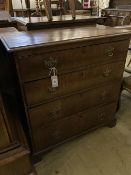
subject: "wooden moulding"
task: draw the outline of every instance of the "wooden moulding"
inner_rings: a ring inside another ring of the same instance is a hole
[[[0,154],[0,174],[3,175],[18,175],[16,174],[23,175],[36,175],[36,171],[34,169],[31,163],[31,161],[29,155],[29,151],[25,149],[26,148],[19,146],[21,147],[16,148],[4,153]]]

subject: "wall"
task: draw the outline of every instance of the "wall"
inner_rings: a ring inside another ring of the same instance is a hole
[[[12,0],[13,8],[14,9],[22,9],[21,2],[21,0]],[[31,8],[35,8],[35,0],[30,0]],[[22,0],[23,4],[22,2],[23,5],[23,8],[25,8],[25,0]]]
[[[14,9],[21,9],[22,8],[21,5],[21,0],[12,0],[13,8]],[[99,1],[100,9],[102,9],[108,7],[109,0],[97,0]],[[35,0],[30,0],[31,6],[31,8],[35,8]],[[23,4],[23,8],[25,8],[25,0],[22,0]],[[79,1],[80,1],[81,0],[79,0]]]

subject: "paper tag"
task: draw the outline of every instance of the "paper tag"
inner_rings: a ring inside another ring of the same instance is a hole
[[[52,88],[58,87],[58,76],[54,75],[55,76],[51,76],[52,87],[54,87]]]

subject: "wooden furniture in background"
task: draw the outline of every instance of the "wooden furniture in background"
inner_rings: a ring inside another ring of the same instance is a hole
[[[16,148],[12,148],[12,150],[8,150],[2,153],[0,153],[0,174],[3,175],[18,175],[16,174],[23,175],[36,175],[36,170],[35,172],[34,168],[31,163],[30,156],[30,152],[28,150],[21,146],[20,146]]]
[[[46,15],[48,19],[48,21],[52,21],[52,11],[51,4],[54,3],[56,4],[56,2],[58,6],[59,4],[59,9],[60,11],[64,9],[63,4],[64,0],[59,0],[54,2],[53,0],[52,1],[50,0],[51,1],[47,0],[42,0],[44,1],[40,0],[39,2],[36,0],[36,5],[37,3],[36,9],[37,7],[37,10],[40,5],[40,9],[38,10],[42,9],[42,4],[43,4],[45,9]],[[69,5],[73,21],[75,18],[75,0],[67,0],[69,1]],[[30,0],[25,0],[27,10],[29,11],[29,19],[31,15],[30,12]],[[62,16],[62,13],[60,13],[60,16]],[[41,14],[42,16],[42,13]]]
[[[22,109],[20,112],[24,121],[25,130],[30,141],[30,147],[32,151],[32,156],[35,157],[48,150],[65,141],[85,133],[98,127],[106,125],[113,126],[115,123],[115,114],[119,97],[120,90],[124,68],[124,66],[131,34],[129,31],[121,29],[106,28],[102,29],[93,27],[84,26],[80,27],[55,29],[49,29],[24,33],[22,32],[15,34],[15,41],[13,35],[8,34],[2,38],[3,48],[2,53],[5,53],[4,61],[8,64],[8,72],[6,72],[7,67],[4,67],[4,75],[8,74],[11,84],[6,86],[6,90],[5,95],[9,91],[11,85],[13,92],[10,98],[13,106],[17,109]],[[54,88],[52,87],[51,82],[52,69],[55,69],[58,76],[59,87]],[[5,80],[8,84],[9,82],[5,76]],[[16,103],[12,102],[15,97]]]
[[[0,10],[6,10],[7,6],[7,1],[5,0],[0,0]]]
[[[35,171],[31,162],[30,157],[30,153],[26,138],[23,129],[20,117],[18,113],[18,108],[17,110],[14,106],[13,108],[12,102],[15,103],[15,98],[10,99],[12,94],[13,97],[13,90],[11,87],[11,83],[9,83],[8,75],[8,72],[5,76],[4,70],[5,72],[5,60],[4,62],[5,56],[3,52],[2,54],[2,45],[0,45],[0,52],[1,56],[0,61],[0,93],[1,91],[0,98],[0,174],[3,175],[17,175],[19,171],[19,175],[27,175],[31,174],[31,173],[35,175]],[[10,33],[15,35],[18,31],[14,28],[0,28],[0,37],[2,36],[3,37]],[[8,82],[8,87],[7,86],[6,88],[6,83],[7,85],[6,78]],[[6,72],[10,71],[6,68]],[[6,91],[9,87],[9,91],[8,92]],[[8,67],[8,62],[6,66]]]
[[[36,173],[31,162],[30,157],[30,151],[27,149],[29,148],[24,147],[25,142],[24,134],[21,127],[20,121],[13,118],[9,119],[7,115],[5,110],[3,101],[0,95],[0,174],[3,175],[16,175],[19,171],[19,175],[30,175],[32,172],[32,175],[35,175]],[[17,135],[15,132],[18,132]],[[23,140],[24,142],[22,145]]]
[[[12,17],[13,15],[13,10],[12,1],[10,0],[0,0],[0,10],[5,10],[9,12]]]
[[[113,26],[118,26],[129,25],[131,22],[131,9],[103,9],[102,12],[102,16],[106,17],[107,19],[105,21],[104,25],[110,26],[115,27]]]
[[[11,142],[13,146],[13,136],[11,132],[11,129],[8,122],[7,117],[5,113],[5,111],[3,105],[2,99],[0,95],[0,150],[4,149],[10,146]]]
[[[102,16],[108,17],[107,18],[106,22],[105,20],[105,25],[112,26],[116,26],[129,25],[131,22],[131,1],[129,0],[123,0],[125,1],[119,0],[111,0],[109,6],[109,8],[103,9],[102,12]]]
[[[72,20],[72,16],[70,15],[66,15],[61,18],[58,16],[54,16],[52,21],[50,22],[48,21],[46,17],[40,17],[42,18],[36,17],[31,17],[29,21],[29,18],[22,18],[16,17],[15,20],[17,23],[18,29],[21,30],[27,31],[30,30],[44,29],[49,28],[60,28],[72,26],[82,26],[86,25],[91,26],[96,26],[97,23],[99,23],[99,21],[104,21],[105,19],[105,17],[89,16],[77,15],[75,20]]]

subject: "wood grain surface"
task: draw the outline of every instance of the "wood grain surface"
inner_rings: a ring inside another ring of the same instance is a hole
[[[109,27],[93,27],[85,26],[83,27],[76,27],[64,28],[58,29],[60,28],[53,29],[49,29],[25,32],[20,32],[12,34],[8,34],[0,39],[2,40],[2,41],[6,48],[10,51],[29,48],[36,47],[54,45],[58,44],[69,43],[78,41],[91,40],[102,38],[117,36],[126,36],[127,34],[127,38],[131,35],[131,31],[130,31],[123,29],[117,29]]]

